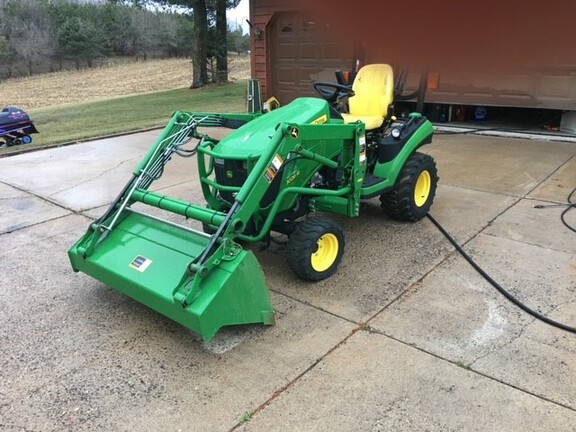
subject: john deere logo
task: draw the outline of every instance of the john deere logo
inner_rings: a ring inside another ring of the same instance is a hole
[[[233,171],[229,170],[227,170],[226,173],[227,178],[231,179],[235,176],[234,175]]]

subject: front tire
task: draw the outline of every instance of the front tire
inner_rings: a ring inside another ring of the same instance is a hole
[[[436,191],[438,179],[436,164],[433,158],[429,155],[417,152],[415,152],[406,162],[400,173],[396,184],[393,189],[380,196],[381,205],[385,213],[392,218],[397,220],[414,222],[423,218],[428,212],[433,202]]]
[[[290,236],[287,249],[288,263],[293,272],[302,279],[310,281],[319,281],[327,278],[336,272],[343,256],[345,244],[344,235],[339,225],[330,219],[317,217],[306,219],[298,224]]]

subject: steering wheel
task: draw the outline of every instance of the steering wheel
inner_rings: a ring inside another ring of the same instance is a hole
[[[350,86],[331,82],[322,82],[318,81],[313,83],[314,88],[330,105],[334,105],[340,97],[345,96],[351,97],[354,96],[354,92]]]

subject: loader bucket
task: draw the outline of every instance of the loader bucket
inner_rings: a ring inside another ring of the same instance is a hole
[[[94,230],[89,230],[68,252],[73,269],[87,274],[201,335],[205,341],[210,341],[222,326],[256,323],[273,324],[274,318],[270,295],[261,267],[251,251],[244,250],[234,243],[222,242],[210,265],[196,272],[191,264],[206,251],[211,239],[209,235],[137,212],[130,212],[116,227],[99,238],[97,246],[90,249],[89,245],[97,234]]]

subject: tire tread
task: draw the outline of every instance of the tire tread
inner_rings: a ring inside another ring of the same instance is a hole
[[[433,158],[426,154],[415,152],[406,162],[393,189],[380,196],[381,206],[386,214],[395,220],[415,222],[421,219],[425,216],[432,204],[435,195],[438,178],[436,164]],[[413,201],[414,188],[419,175],[424,169],[428,170],[431,176],[432,183],[429,198],[423,207],[417,209]]]

